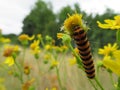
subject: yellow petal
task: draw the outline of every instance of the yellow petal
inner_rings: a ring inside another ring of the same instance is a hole
[[[120,64],[117,64],[119,63],[112,60],[106,59],[104,60],[103,61],[103,65],[107,68],[109,69],[116,74],[120,76]]]

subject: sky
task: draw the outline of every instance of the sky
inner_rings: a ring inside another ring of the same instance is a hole
[[[0,29],[2,29],[2,33],[5,34],[15,34],[19,35],[22,30],[22,26],[23,26],[22,22],[26,16],[27,15],[28,15],[30,11],[33,7],[35,3],[38,0],[0,0]],[[88,14],[93,13],[93,14],[97,13],[102,14],[107,9],[105,8],[110,8],[114,10],[116,13],[120,13],[120,1],[118,0],[42,0],[46,2],[46,3],[51,2],[53,6],[53,10],[55,13],[59,12],[61,8],[67,5],[69,5],[73,6],[75,4],[73,3],[78,3],[80,5],[81,9],[88,13]]]

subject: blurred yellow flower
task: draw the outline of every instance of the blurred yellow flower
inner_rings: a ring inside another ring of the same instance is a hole
[[[68,47],[65,45],[64,45],[59,48],[63,49],[61,50],[64,51],[68,50]]]
[[[40,40],[42,37],[42,35],[41,34],[37,34],[37,38]]]
[[[8,56],[12,56],[13,52],[14,53],[18,54],[20,51],[20,49],[18,45],[11,45],[3,47],[5,48],[3,54],[3,56],[8,57]]]
[[[120,15],[118,15],[114,17],[114,20],[108,19],[104,20],[105,24],[103,24],[98,21],[97,22],[99,27],[105,29],[112,29],[112,30],[116,29],[120,29]]]
[[[45,50],[50,50],[52,48],[51,45],[47,44],[46,46],[45,44]]]
[[[50,60],[51,59],[51,55],[49,54],[45,54],[43,58],[46,60]]]
[[[57,38],[60,39],[63,37],[63,33],[57,33]]]
[[[78,54],[79,54],[79,50],[80,49],[76,48],[73,50]]]
[[[117,51],[118,47],[117,43],[114,43],[113,46],[109,43],[106,47],[105,45],[103,49],[100,48],[98,53],[104,55],[113,55],[113,52]]]
[[[58,61],[54,60],[51,61],[51,66],[54,67],[55,67],[60,63]]]
[[[77,62],[75,57],[71,59],[69,59],[69,65],[73,66],[73,64],[74,66]]]
[[[0,42],[4,43],[8,43],[12,41],[8,38],[6,38],[2,37],[1,39],[0,37]]]
[[[119,76],[120,76],[120,60],[111,60],[113,59],[109,56],[105,56],[103,60],[103,64],[105,67],[109,69],[113,72]]]
[[[34,41],[30,46],[30,47],[33,51],[34,49],[39,47],[39,45],[40,41],[38,40],[34,40]]]
[[[40,53],[40,49],[39,45],[40,41],[38,40],[34,40],[33,44],[32,42],[30,46],[30,47],[33,53],[33,54],[37,54]]]
[[[24,74],[29,75],[30,73],[31,67],[27,65],[25,66],[24,67]]]
[[[11,55],[9,58],[8,56],[4,62],[6,64],[9,66],[10,66],[14,65],[15,61],[14,63],[14,59]]]
[[[20,41],[29,40],[33,40],[35,36],[34,35],[31,37],[30,38],[27,34],[23,34],[18,37]]]

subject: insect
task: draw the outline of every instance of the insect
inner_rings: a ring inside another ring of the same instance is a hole
[[[86,73],[88,78],[94,78],[95,76],[95,70],[93,60],[91,51],[90,44],[86,35],[86,32],[81,28],[79,27],[81,26],[74,26],[73,31],[72,37],[75,41],[77,45],[78,50],[79,48],[79,53],[83,63],[84,69],[85,67],[85,71]]]
[[[70,17],[68,18],[64,21],[64,30],[66,30],[71,36],[75,41],[77,45],[77,47],[79,50],[79,54],[82,60],[83,66],[87,75],[87,77],[92,79],[93,78],[95,77],[95,70],[93,60],[91,51],[90,44],[87,37],[86,32],[89,28],[87,27],[85,23],[82,19],[82,14],[74,13],[76,14],[71,15],[73,16],[67,15]]]

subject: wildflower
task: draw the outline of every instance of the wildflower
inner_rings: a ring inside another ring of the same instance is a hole
[[[4,43],[8,43],[12,41],[8,38],[6,38],[2,37],[1,39],[0,37],[0,42]]]
[[[30,73],[30,68],[31,70],[30,66],[26,65],[24,68],[24,74],[29,75]]]
[[[19,40],[21,41],[28,40],[33,40],[35,36],[34,35],[31,37],[30,38],[27,34],[23,34],[19,36]]]
[[[69,49],[68,48],[66,45],[64,45],[59,48],[61,48],[63,52]]]
[[[14,46],[6,46],[4,52],[3,51],[3,56],[7,57],[6,58],[5,62],[3,62],[9,65],[7,66],[12,66],[14,63],[14,61],[17,55],[19,54],[20,50],[18,46],[16,45]]]
[[[55,67],[60,63],[58,61],[54,60],[52,60],[51,63],[51,67]]]
[[[37,37],[40,41],[42,39],[42,35],[41,34],[37,34]]]
[[[6,57],[11,56],[14,54],[17,54],[15,55],[19,54],[20,50],[19,46],[17,45],[13,46],[5,46],[5,49],[3,55],[4,56]]]
[[[60,39],[62,38],[64,34],[62,33],[57,33],[57,38]]]
[[[78,54],[79,54],[79,50],[80,49],[76,48],[73,50]]]
[[[14,63],[14,59],[11,55],[10,57],[7,57],[4,63],[8,65],[9,66],[10,66],[14,65],[15,61]]]
[[[105,24],[103,24],[98,21],[97,22],[99,27],[105,29],[112,29],[112,30],[116,29],[120,29],[120,15],[116,15],[118,16],[115,16],[113,20],[109,19],[104,20]]]
[[[50,50],[51,48],[52,47],[48,44],[46,45],[45,46],[45,50]]]
[[[34,35],[31,37],[30,38],[27,34],[23,34],[21,35],[20,35],[18,39],[19,39],[20,42],[24,45],[28,45],[28,41],[31,40],[33,40],[35,36]]]
[[[74,58],[69,60],[69,65],[73,66],[74,65],[77,63],[75,56]]]
[[[117,51],[118,47],[119,46],[115,43],[114,42],[113,47],[110,43],[106,46],[104,46],[104,49],[99,49],[99,52],[98,53],[106,56],[107,55],[113,55],[113,52]]]
[[[38,54],[40,53],[40,49],[39,45],[40,41],[38,40],[34,40],[34,41],[30,46],[31,49],[33,54],[34,54],[36,59],[40,58],[39,57]]]
[[[83,22],[82,18],[82,14],[78,14],[76,13],[71,16],[69,14],[69,18],[65,20],[64,25],[64,29],[70,33],[71,35],[73,32],[73,28],[76,26],[80,26],[82,29],[87,30],[88,30],[88,29]]]
[[[106,68],[111,70],[113,72],[119,76],[120,76],[120,68],[119,70],[120,66],[120,60],[111,60],[113,59],[109,56],[105,56],[103,60],[103,64]]]
[[[68,45],[71,41],[71,39],[69,35],[67,34],[62,33],[58,33],[57,35],[58,39],[62,39],[62,43],[66,45]]]
[[[61,47],[57,46],[52,46],[52,49],[56,51],[58,53],[63,51]]]

